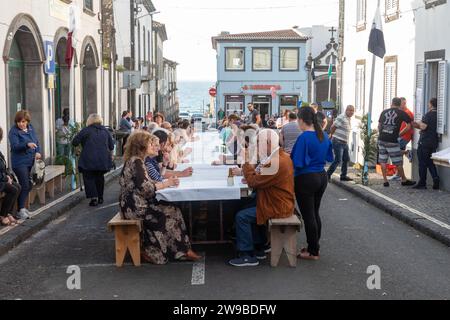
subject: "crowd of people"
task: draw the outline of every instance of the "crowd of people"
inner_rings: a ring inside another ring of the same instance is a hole
[[[349,140],[355,108],[350,106],[330,124],[316,104],[293,111],[286,111],[280,119],[267,126],[257,110],[251,103],[248,107],[250,114],[244,118],[234,113],[224,118],[219,128],[223,155],[212,165],[231,165],[233,174],[242,177],[244,182],[253,190],[252,196],[243,203],[235,218],[237,257],[229,262],[233,266],[257,266],[269,250],[266,225],[269,219],[284,218],[293,215],[297,204],[305,225],[308,246],[298,252],[298,258],[315,261],[320,259],[320,242],[322,231],[320,212],[321,202],[329,181],[337,167],[341,165],[341,181],[352,181],[347,175],[349,156]],[[193,176],[193,167],[177,171],[179,164],[189,163],[187,158],[192,151],[186,144],[198,140],[191,122],[183,120],[170,124],[160,112],[145,119],[133,119],[130,111],[124,111],[120,124],[120,130],[126,133],[124,137],[124,165],[120,179],[120,209],[125,219],[143,219],[143,257],[145,261],[156,264],[165,264],[170,261],[196,261],[202,258],[193,251],[181,211],[174,204],[156,200],[156,191],[179,186],[181,178]],[[392,107],[381,114],[379,121],[379,162],[383,167],[384,186],[389,187],[385,166],[390,161],[397,166],[403,186],[415,185],[416,190],[426,188],[427,169],[431,172],[434,182],[434,189],[439,188],[439,178],[431,157],[438,145],[436,99],[432,99],[429,104],[429,111],[421,121],[415,122],[410,112],[406,112],[406,99],[395,98],[392,102]],[[19,219],[28,219],[30,214],[24,205],[31,189],[30,173],[35,161],[42,158],[39,142],[28,111],[18,111],[8,136],[11,149],[11,171],[8,167],[5,157],[0,153],[0,192],[5,195],[0,208],[1,225],[15,225]],[[111,134],[103,124],[103,118],[93,113],[88,119],[85,128],[69,143],[74,146],[83,146],[78,164],[79,170],[83,175],[86,195],[91,201],[89,205],[95,207],[104,202],[104,175],[113,168],[112,157],[115,144]],[[421,131],[418,154],[421,180],[417,183],[406,179],[403,168],[403,157],[408,156],[407,145],[412,139],[412,127]],[[59,130],[66,125],[69,116],[65,114]],[[63,150],[68,141],[59,140]],[[0,127],[0,143],[3,138],[3,131]],[[331,163],[330,168],[326,172],[325,165]]]

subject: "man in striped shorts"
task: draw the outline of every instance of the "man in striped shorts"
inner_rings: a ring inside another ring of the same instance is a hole
[[[379,151],[379,163],[381,164],[385,187],[389,187],[390,185],[387,178],[387,164],[390,158],[392,164],[396,166],[399,174],[402,180],[402,186],[413,186],[416,182],[408,180],[405,175],[403,168],[403,155],[398,138],[411,129],[411,123],[412,121],[408,114],[401,109],[401,98],[394,98],[392,102],[391,108],[384,111],[382,113],[379,120],[379,132],[380,132],[378,145]],[[403,122],[405,122],[406,126],[402,131],[400,130]]]

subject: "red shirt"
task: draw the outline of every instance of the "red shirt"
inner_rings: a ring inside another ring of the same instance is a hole
[[[414,133],[414,129],[412,126],[411,129],[408,131],[402,136],[401,137],[403,140],[408,141],[408,142],[412,140]],[[407,108],[406,107],[404,111],[408,114],[412,121],[414,121],[414,115],[412,111]],[[406,128],[407,125],[404,121],[401,126],[400,132]]]

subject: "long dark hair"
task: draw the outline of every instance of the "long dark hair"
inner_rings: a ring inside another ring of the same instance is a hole
[[[319,119],[315,111],[312,107],[304,107],[299,110],[298,118],[302,120],[303,122],[309,126],[313,125],[316,132],[317,136],[321,143],[324,139],[324,135],[321,124],[319,123]]]

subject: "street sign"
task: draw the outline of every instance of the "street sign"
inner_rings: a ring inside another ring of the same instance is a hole
[[[123,74],[123,89],[134,90],[139,89],[141,86],[141,72],[139,71],[124,71]]]
[[[45,73],[48,74],[55,74],[55,61],[54,46],[53,42],[49,41],[45,41],[45,50],[46,56],[45,69]]]
[[[209,91],[210,96],[212,97],[216,97],[217,93],[217,89],[215,88],[211,88]]]

